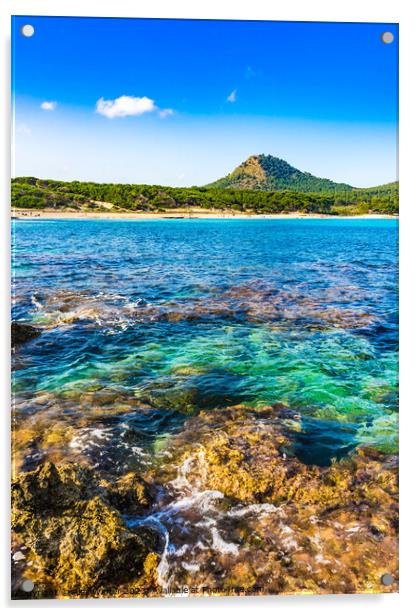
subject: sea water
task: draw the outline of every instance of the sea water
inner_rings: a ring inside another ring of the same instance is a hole
[[[241,404],[256,408],[281,403],[300,417],[293,432],[295,452],[304,462],[324,466],[364,443],[386,452],[397,451],[398,360],[397,221],[362,219],[283,220],[251,219],[154,220],[26,220],[13,222],[13,318],[40,327],[42,335],[18,347],[14,366],[13,393],[19,418],[47,411],[51,424],[66,415],[73,432],[68,446],[76,453],[93,456],[97,465],[119,465],[122,471],[148,464],[172,433],[178,432],[188,417],[202,410]],[[31,451],[24,455],[29,469],[42,454]]]

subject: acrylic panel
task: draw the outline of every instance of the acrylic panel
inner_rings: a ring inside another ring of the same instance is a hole
[[[398,329],[397,24],[84,18],[19,16],[12,19],[13,160],[12,171],[12,597],[17,599],[359,593],[398,592]]]

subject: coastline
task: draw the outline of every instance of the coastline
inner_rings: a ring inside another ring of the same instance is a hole
[[[30,598],[152,597],[186,586],[195,594],[299,594],[307,592],[357,593],[396,592],[398,587],[398,510],[396,294],[391,292],[395,277],[396,223],[298,223],[293,214],[289,223],[206,221],[165,225],[163,219],[125,224],[92,221],[86,226],[70,218],[75,212],[64,212],[63,222],[51,219],[29,216],[13,228],[13,274],[13,377],[18,395],[13,409],[12,546],[12,596],[23,598],[22,584],[27,578],[35,584]],[[385,589],[381,577],[388,570],[394,582]]]
[[[96,219],[147,220],[170,219],[247,219],[330,219],[338,220],[353,219],[398,219],[400,216],[385,214],[367,214],[344,216],[345,215],[307,214],[300,212],[296,212],[273,214],[255,214],[238,212],[238,214],[229,211],[223,212],[216,210],[212,211],[196,210],[191,212],[178,210],[170,213],[164,212],[156,213],[140,212],[92,212],[41,210],[12,210],[11,217],[15,220],[54,219],[58,220],[63,219],[81,220]]]

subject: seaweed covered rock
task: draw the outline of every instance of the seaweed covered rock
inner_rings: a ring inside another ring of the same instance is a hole
[[[11,322],[11,342],[13,347],[17,344],[21,344],[37,337],[40,336],[41,332],[39,329],[28,324],[15,321]]]
[[[278,406],[255,410],[239,406],[202,413],[188,420],[183,431],[170,440],[166,456],[156,474],[156,480],[171,486],[174,501],[169,510],[175,510],[175,503],[192,503],[188,513],[181,512],[181,523],[189,514],[188,533],[183,539],[185,546],[191,543],[189,527],[196,522],[197,531],[193,543],[201,547],[193,550],[191,563],[182,564],[181,538],[173,536],[180,557],[169,556],[170,571],[175,571],[176,583],[217,588],[220,594],[232,594],[241,589],[257,588],[257,593],[322,593],[395,592],[398,587],[398,459],[365,447],[338,461],[334,461],[327,467],[306,465],[291,453],[290,430],[302,429],[301,422]],[[386,571],[393,575],[394,583],[388,588],[382,585],[381,578]]]
[[[119,327],[124,322],[150,323],[155,321],[176,323],[181,322],[193,322],[208,323],[213,321],[230,322],[285,323],[315,329],[335,328],[352,329],[373,326],[378,320],[377,315],[345,306],[345,285],[305,292],[303,288],[282,288],[262,279],[253,279],[239,285],[233,285],[227,288],[211,288],[210,293],[200,297],[192,295],[182,298],[156,303],[121,301],[119,296],[103,293],[97,294],[91,289],[79,290],[55,289],[36,294],[37,310],[42,323],[42,328],[51,329],[59,326],[67,328],[82,322],[84,327],[93,328],[98,324],[102,326]],[[363,299],[363,292],[358,289],[349,288],[349,297],[359,301]]]
[[[58,512],[73,507],[77,501],[86,500],[94,495],[93,473],[90,469],[77,466],[64,466],[59,469],[51,462],[46,462],[34,471],[20,474],[12,485],[12,498],[15,511],[24,511],[37,514],[41,513]]]
[[[283,462],[290,442],[282,429],[282,425],[269,420],[275,416],[274,409],[270,408],[255,412],[242,406],[236,406],[216,411],[205,411],[187,422],[185,428],[172,442],[174,454],[173,464],[167,460],[160,472],[167,478],[186,462],[188,481],[198,485],[202,482],[205,489],[219,490],[227,496],[249,503],[275,501],[279,496],[279,489],[302,465],[295,457]]]
[[[288,426],[292,432],[301,428],[297,421],[298,416],[279,405],[255,410],[240,405],[220,410],[205,411],[187,421],[182,432],[172,439],[173,463],[167,459],[161,473],[169,473],[186,462],[188,481],[206,489],[221,490],[226,496],[247,503],[273,503],[294,502],[304,505],[318,505],[322,507],[332,507],[344,502],[358,502],[365,497],[370,504],[376,504],[382,492],[392,495],[397,493],[397,462],[395,456],[387,456],[370,448],[361,448],[353,455],[326,467],[305,464],[292,454],[293,437],[289,436]]]
[[[66,389],[60,392],[39,390],[28,404],[17,395],[14,400],[12,433],[13,445],[13,460],[15,472],[34,470],[43,460],[49,460],[58,465],[80,464],[94,467],[98,475],[102,471],[119,474],[132,470],[138,470],[136,452],[122,439],[118,438],[120,424],[124,423],[126,414],[131,413],[132,407],[139,413],[150,414],[154,411],[142,402],[138,403],[137,397],[114,387],[97,387],[96,383],[91,383],[87,390]],[[102,455],[103,438],[107,445],[107,455]],[[143,450],[143,459],[147,456]]]
[[[159,539],[151,529],[142,528],[132,531],[126,525],[119,510],[113,506],[114,501],[122,504],[126,498],[126,488],[121,481],[119,501],[116,497],[118,490],[116,481],[110,492],[96,480],[91,470],[74,465],[58,467],[48,461],[36,470],[18,475],[12,485],[12,523],[15,544],[30,550],[27,559],[31,564],[24,570],[24,575],[35,582],[34,592],[44,596],[66,596],[70,597],[99,596],[128,592],[128,584],[135,584],[139,590],[152,579],[151,570],[157,566],[157,557],[154,553]],[[139,487],[145,485],[133,476],[126,481],[131,484],[128,502],[130,512],[134,510],[134,492],[138,505],[143,502]]]
[[[143,512],[150,507],[154,496],[152,488],[138,473],[131,472],[120,478],[115,482],[104,481],[101,484],[106,490],[107,499],[111,505],[124,514],[136,515]]]
[[[239,594],[241,589],[258,594],[392,592],[398,589],[398,458],[364,447],[325,467],[304,464],[294,455],[293,434],[302,431],[302,417],[281,405],[253,409],[240,405],[221,409],[206,410],[188,419],[180,432],[166,440],[153,467],[148,467],[144,477],[135,471],[116,476],[95,468],[71,464],[44,463],[34,470],[17,475],[12,487],[15,567],[20,571],[18,578],[27,577],[36,583],[31,596],[93,597],[106,596],[147,596],[159,593],[164,586],[193,586],[201,595],[213,588],[216,594]],[[389,587],[384,587],[380,579],[384,573],[392,573],[395,582]],[[23,594],[17,589],[14,596]]]
[[[164,377],[158,381],[153,381],[147,385],[136,390],[136,394],[141,403],[148,404],[156,408],[161,408],[176,411],[186,415],[190,415],[201,409],[208,409],[220,407],[226,399],[230,404],[237,404],[244,398],[240,391],[241,377],[225,369],[205,370],[201,372],[183,369],[181,374],[176,373],[173,377]]]

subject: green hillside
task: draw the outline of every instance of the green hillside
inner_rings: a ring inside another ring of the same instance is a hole
[[[230,188],[254,190],[290,190],[302,192],[340,192],[353,190],[353,187],[347,184],[334,182],[328,179],[317,177],[309,173],[303,172],[292,166],[284,160],[270,155],[262,155],[251,156],[231,173],[225,177],[207,185],[208,188]]]
[[[398,194],[399,188],[399,182],[397,181],[392,182],[377,186],[368,188],[354,189],[354,190],[368,194],[379,195],[391,195]]]

